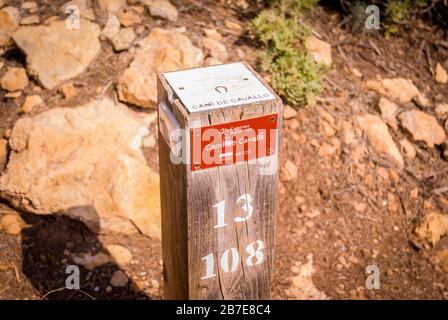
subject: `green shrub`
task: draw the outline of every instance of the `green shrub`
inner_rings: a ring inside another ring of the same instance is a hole
[[[251,21],[250,27],[251,31],[263,46],[258,52],[261,69],[271,75],[271,84],[274,90],[288,102],[297,106],[309,106],[313,105],[315,97],[323,88],[322,79],[324,68],[316,63],[307,53],[304,46],[304,42],[306,38],[310,34],[309,30],[305,26],[301,25],[295,17],[291,17],[287,18],[282,10],[277,8],[262,11],[256,18]]]

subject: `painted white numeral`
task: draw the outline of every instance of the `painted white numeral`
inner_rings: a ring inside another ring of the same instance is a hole
[[[264,258],[263,252],[262,250],[264,249],[264,245],[263,241],[259,240],[256,241],[249,244],[246,248],[246,252],[250,254],[246,260],[246,264],[249,266],[257,265],[263,262]],[[255,243],[257,244],[257,249],[254,249]],[[252,261],[255,256],[256,260],[254,264],[253,261]]]
[[[202,279],[207,279],[216,276],[215,272],[214,274],[214,258],[213,253],[211,253],[209,254],[203,258],[201,259],[204,260],[205,260],[206,266],[206,275],[201,278]]]
[[[226,226],[227,225],[225,222],[225,201],[223,200],[214,206],[212,207],[217,208],[217,225],[214,226],[215,229]]]
[[[232,249],[227,249],[223,254],[221,258],[221,266],[222,270],[226,273],[231,272],[235,272],[238,266],[239,260],[239,256],[238,252],[236,248],[230,248]],[[232,261],[230,269],[229,267],[229,252],[233,253],[232,254]]]
[[[254,208],[251,203],[253,199],[250,194],[243,194],[235,201],[238,203],[242,203],[241,209],[245,211],[248,214],[244,217],[235,217],[233,222],[243,222],[249,219],[252,215],[254,211]],[[229,225],[225,221],[225,200],[222,200],[212,207],[217,209],[217,224],[213,227],[215,229]]]
[[[240,258],[237,248],[231,248],[226,250],[225,250],[221,257],[220,262],[220,266],[224,273],[235,272],[237,269],[239,264]],[[263,255],[264,244],[262,240],[257,240],[251,243],[246,247],[246,251],[248,255],[246,259],[246,263],[248,266],[252,266],[261,264],[264,260],[264,253]],[[213,252],[202,258],[206,264],[206,275],[200,279],[208,279],[217,275],[214,272],[214,257]],[[257,246],[255,249],[255,244]]]
[[[254,210],[253,205],[252,207],[251,203],[253,199],[251,195],[249,194],[244,194],[237,199],[237,203],[243,202],[244,203],[242,207],[241,207],[246,213],[247,211],[247,216],[243,218],[244,217],[235,217],[234,221],[237,222],[243,222],[247,220],[251,217]]]

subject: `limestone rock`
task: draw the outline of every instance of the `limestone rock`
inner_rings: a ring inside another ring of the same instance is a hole
[[[437,103],[435,107],[435,111],[437,115],[441,115],[442,116],[448,114],[448,103]]]
[[[81,254],[81,256],[74,256],[72,259],[75,264],[81,265],[83,266],[89,270],[93,270],[100,267],[112,262],[112,260],[110,256],[102,252],[93,255],[91,254]]]
[[[435,81],[441,84],[446,84],[448,81],[448,74],[447,72],[440,63],[437,63],[436,69],[435,72]]]
[[[124,247],[120,245],[111,244],[111,245],[106,246],[107,249],[114,260],[120,267],[124,266],[128,264],[129,264],[133,257],[131,251],[125,247]]]
[[[21,112],[24,113],[30,113],[34,108],[43,104],[43,102],[42,98],[38,95],[30,95],[25,98],[24,102],[21,107]]]
[[[329,299],[325,293],[318,290],[314,284],[311,276],[315,273],[315,269],[313,265],[313,255],[311,254],[307,256],[307,263],[302,263],[296,262],[292,269],[295,275],[289,278],[289,281],[291,285],[289,289],[285,292],[288,297],[299,300],[327,300]]]
[[[24,18],[20,21],[20,25],[29,25],[38,24],[40,20],[39,21],[39,17],[36,15],[31,15]]]
[[[445,131],[441,125],[438,122],[436,118],[419,110],[410,110],[412,111],[407,111],[400,114],[399,118],[403,127],[408,130],[416,141],[423,141],[430,147],[441,144],[444,142],[446,136]]]
[[[105,40],[106,39],[110,41],[119,33],[120,29],[120,22],[117,16],[113,14],[109,14],[108,17],[107,21],[105,26],[101,32],[101,39]]]
[[[375,150],[379,153],[384,154],[390,158],[397,165],[401,168],[403,167],[404,163],[402,156],[390,134],[386,124],[378,116],[372,115],[365,115],[363,116],[359,116],[357,119],[358,124],[365,133],[370,143]]]
[[[212,57],[224,62],[228,60],[229,56],[228,57],[228,52],[226,47],[221,41],[210,38],[208,37],[201,40],[201,42],[202,46],[209,51],[211,57]]]
[[[52,89],[64,81],[80,74],[87,68],[100,51],[100,43],[99,38],[100,30],[98,25],[89,21],[81,19],[80,24],[80,29],[75,29],[71,30],[65,27],[65,21],[53,21],[47,26],[34,26],[22,27],[13,34],[13,39],[17,44],[25,53],[27,57],[28,71],[37,77],[44,87],[48,89]]]
[[[127,9],[121,9],[118,13],[118,18],[121,24],[125,27],[129,27],[138,24],[140,24],[142,21],[140,16],[131,10]]]
[[[109,283],[113,286],[116,287],[122,287],[126,286],[128,282],[128,278],[124,272],[120,270],[116,271],[115,271],[112,276]]]
[[[138,230],[149,236],[160,237],[160,211],[159,176],[149,168],[141,150],[142,140],[149,132],[150,116],[131,111],[125,106],[105,98],[101,100],[94,100],[87,104],[76,108],[57,108],[49,110],[33,117],[24,117],[18,120],[13,128],[9,142],[12,151],[7,169],[0,177],[0,197],[8,201],[14,207],[37,214],[63,214],[83,222],[94,232],[108,232],[134,233]]]
[[[412,101],[412,100],[420,95],[418,88],[413,84],[412,80],[401,78],[391,78],[393,79],[371,80],[367,81],[365,85],[367,89],[377,92],[377,93],[387,97],[400,103],[407,103]]]
[[[297,167],[292,161],[288,160],[287,161],[282,169],[281,174],[281,180],[284,181],[289,181],[296,180],[298,176],[298,169]]]
[[[33,1],[26,1],[22,3],[22,8],[27,11],[31,13],[36,13],[38,9],[38,5],[37,2]]]
[[[0,47],[8,45],[11,43],[11,35],[16,31],[19,26],[19,19],[20,14],[18,9],[13,7],[6,7],[0,10]]]
[[[305,44],[306,48],[309,53],[317,63],[326,65],[331,67],[332,63],[331,45],[328,43],[319,39],[314,36],[307,37],[307,39]]]
[[[151,16],[155,17],[159,17],[165,19],[175,22],[178,18],[178,14],[177,10],[175,6],[171,4],[171,2],[167,0],[144,0],[140,2],[149,7],[149,9]]]
[[[283,117],[285,120],[292,119],[297,117],[297,111],[290,106],[288,105],[287,104],[284,108],[283,113]]]
[[[21,231],[25,224],[18,214],[7,214],[0,219],[0,230],[2,229],[8,234],[12,235],[16,235],[20,234]]]
[[[126,6],[126,0],[98,0],[99,5],[100,9],[109,12],[107,13],[117,14],[120,10]]]
[[[0,80],[0,84],[1,88],[10,92],[22,90],[28,86],[29,82],[27,74],[25,69],[24,68],[20,68],[12,67],[14,68],[9,68]]]
[[[145,108],[155,108],[157,98],[156,77],[158,72],[163,72],[181,69],[197,67],[203,64],[203,54],[201,50],[193,45],[189,38],[179,32],[172,30],[166,30],[159,28],[154,28],[148,36],[139,42],[139,47],[131,64],[119,77],[117,86],[119,99],[126,102]]]
[[[407,158],[411,160],[415,159],[416,155],[416,150],[414,146],[410,141],[406,139],[403,139],[399,142],[405,156]]]
[[[8,151],[7,146],[8,144],[6,139],[0,139],[0,173],[3,171],[6,165],[8,156]]]
[[[224,25],[229,29],[237,31],[239,31],[243,29],[241,25],[237,22],[233,21],[229,19],[225,19],[224,21]]]
[[[394,103],[383,97],[382,96],[379,102],[379,107],[383,120],[387,123],[393,128],[397,128],[396,114],[399,107]]]
[[[137,36],[134,32],[132,28],[122,28],[118,33],[118,34],[113,37],[112,42],[113,46],[116,51],[121,51],[129,49],[132,45]]]
[[[206,58],[204,62],[204,66],[209,66],[220,65],[224,63],[218,59],[211,57],[207,57],[209,58]]]
[[[425,215],[423,219],[415,229],[412,239],[413,243],[419,247],[429,244],[433,246],[438,243],[440,239],[444,236],[448,234],[448,216],[437,212],[430,212],[429,214]]]
[[[70,99],[76,97],[78,94],[78,89],[72,84],[74,83],[65,83],[58,87],[58,92],[62,94],[63,95],[65,99]]]

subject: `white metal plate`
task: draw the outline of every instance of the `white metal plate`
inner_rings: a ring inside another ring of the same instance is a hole
[[[242,62],[214,66],[163,73],[166,80],[176,93],[181,101],[190,113],[199,112],[228,107],[236,105],[248,104],[275,99],[275,97],[252,73]]]

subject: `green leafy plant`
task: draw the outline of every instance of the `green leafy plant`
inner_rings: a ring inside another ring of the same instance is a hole
[[[263,48],[258,51],[261,69],[271,75],[271,86],[288,102],[297,106],[310,106],[314,104],[315,97],[323,88],[322,80],[324,68],[315,62],[307,53],[305,49],[305,39],[311,33],[306,27],[300,24],[295,16],[286,17],[285,12],[280,8],[263,10],[250,24],[251,31],[260,42]]]

